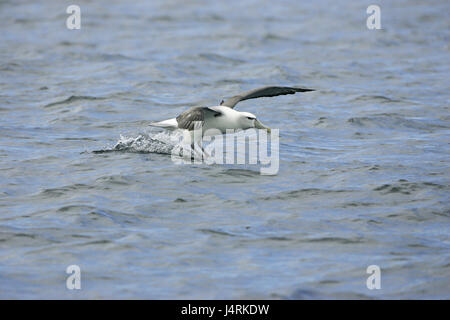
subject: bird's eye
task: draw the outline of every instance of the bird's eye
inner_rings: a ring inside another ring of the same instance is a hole
[[[247,119],[252,120],[256,119],[252,117],[247,117]]]

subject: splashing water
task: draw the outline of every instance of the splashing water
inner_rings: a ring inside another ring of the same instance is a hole
[[[179,130],[173,131],[164,131],[156,133],[152,132],[148,133],[140,133],[134,137],[125,136],[121,134],[119,139],[114,146],[92,151],[94,153],[126,152],[133,153],[150,153],[165,154],[188,160],[193,160],[194,158],[203,162],[207,158],[209,159],[208,163],[235,165],[240,157],[240,165],[256,164],[261,165],[259,154],[247,153],[245,137],[249,138],[248,143],[258,143],[257,135],[246,136],[243,131],[230,135],[235,135],[237,146],[236,150],[234,143],[230,144],[232,150],[227,150],[223,143],[222,139],[217,140],[214,138],[202,145],[205,147],[206,153],[199,155],[194,152],[190,153],[189,150],[192,150],[190,145],[183,141],[183,133]],[[233,163],[225,163],[225,157],[228,151],[233,154],[232,159]],[[216,145],[222,146],[218,148],[219,151],[216,150]],[[220,153],[216,156],[216,152]]]
[[[172,150],[180,145],[182,137],[182,133],[177,131],[171,132],[164,131],[154,134],[141,133],[134,137],[128,137],[120,134],[120,137],[116,144],[112,148],[108,148],[92,151],[95,153],[101,153],[119,151],[138,153],[148,153],[171,154]]]

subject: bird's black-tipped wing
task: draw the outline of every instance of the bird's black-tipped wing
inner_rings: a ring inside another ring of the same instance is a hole
[[[178,124],[178,128],[183,129],[192,130],[196,129],[195,125],[200,123],[203,125],[204,120],[210,117],[217,117],[223,114],[219,112],[206,107],[192,107],[179,115],[176,119]]]
[[[271,97],[281,95],[296,94],[294,93],[299,92],[316,91],[313,89],[300,88],[292,87],[286,87],[268,86],[248,91],[232,97],[224,101],[220,104],[229,107],[234,108],[237,103],[244,100],[253,99],[263,97]]]

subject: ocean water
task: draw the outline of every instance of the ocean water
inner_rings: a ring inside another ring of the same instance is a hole
[[[449,54],[450,44],[449,1],[377,1],[381,9],[381,31],[366,28],[368,1],[170,1],[76,1],[81,9],[81,30],[66,29],[67,3],[59,1],[6,1],[0,3],[0,298],[125,299],[249,299],[410,299],[450,299],[450,173]],[[277,175],[263,176],[255,166],[240,165],[174,164],[170,155],[174,134],[150,127],[149,122],[174,117],[192,105],[217,105],[223,98],[264,85],[301,85],[318,91],[247,101],[238,104],[238,110],[255,113],[264,124],[280,130],[279,169]],[[81,290],[66,289],[67,266],[78,265],[81,270]],[[381,268],[381,290],[369,290],[366,285],[370,264]]]

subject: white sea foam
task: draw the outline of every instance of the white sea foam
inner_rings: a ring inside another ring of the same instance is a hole
[[[171,154],[173,148],[179,145],[182,137],[181,133],[176,131],[172,132],[163,131],[165,132],[153,133],[141,133],[136,136],[132,136],[120,135],[119,139],[113,147],[95,151],[96,153],[117,151],[121,151],[141,153],[150,153]]]

